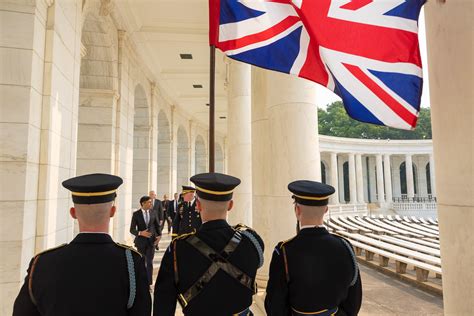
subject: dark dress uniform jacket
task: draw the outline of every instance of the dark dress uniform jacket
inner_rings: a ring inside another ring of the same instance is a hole
[[[151,315],[151,299],[143,260],[139,254],[132,250],[136,277],[136,297],[132,309],[127,309],[127,304],[129,297],[129,276],[124,247],[115,243],[109,235],[97,233],[81,233],[68,245],[47,251],[41,254],[36,262],[32,278],[32,288],[33,296],[37,302],[36,307],[30,298],[28,287],[33,259],[30,265],[26,279],[14,304],[13,316],[41,315],[46,316],[81,316],[85,315],[92,316]]]
[[[204,274],[212,263],[192,246],[187,243],[185,237],[176,239],[168,248],[163,258],[155,287],[154,298],[154,316],[174,316],[178,294],[183,293],[187,290]],[[252,297],[254,293],[220,269],[209,283],[204,286],[204,290],[191,300],[183,311],[185,315],[201,316],[205,315],[216,316],[227,316],[244,310],[252,304]],[[204,223],[195,235],[216,251],[220,252],[227,244],[234,234],[235,230],[224,220],[217,220]],[[242,240],[237,248],[230,256],[228,260],[254,280],[259,263],[259,255],[253,243],[246,236],[242,236]],[[173,254],[175,246],[179,279],[179,283],[175,285],[173,262]],[[256,232],[249,230],[259,243],[263,250],[263,242]]]
[[[199,212],[195,211],[196,203],[195,201],[193,202],[181,202],[178,207],[173,223],[173,234],[178,234],[178,235],[187,233],[192,232],[196,230],[201,226],[202,222]]]
[[[287,260],[289,276],[289,283],[286,278],[284,259],[280,242],[275,249],[270,266],[270,276],[267,288],[267,295],[265,301],[265,308],[268,315],[291,315],[291,307],[301,312],[314,312],[339,307],[338,315],[357,315],[361,305],[362,295],[362,288],[360,276],[357,272],[357,279],[354,285],[350,285],[358,268],[354,268],[354,262],[348,249],[340,237],[330,234],[324,227],[304,228],[292,239],[284,243]]]

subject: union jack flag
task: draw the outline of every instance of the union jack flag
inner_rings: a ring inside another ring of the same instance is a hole
[[[311,80],[326,87],[341,97],[347,112],[352,118],[364,122],[404,129],[411,129],[415,127],[420,106],[422,87],[422,71],[418,40],[418,19],[424,0],[210,0],[210,42],[231,58],[260,67],[291,74]]]

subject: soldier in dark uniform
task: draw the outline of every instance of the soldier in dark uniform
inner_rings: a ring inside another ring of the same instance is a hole
[[[328,209],[327,205],[329,196],[335,192],[334,188],[328,185],[312,181],[301,180],[290,183],[287,188],[294,194],[295,214],[301,226],[298,234],[289,240],[278,243],[274,251],[270,267],[270,272],[265,303],[265,309],[268,315],[299,316],[313,314],[320,316],[337,315],[357,315],[361,306],[362,294],[362,287],[358,267],[352,247],[348,241],[339,236],[330,234],[323,225],[323,218]]]
[[[188,186],[183,186],[182,197],[183,195],[183,201],[179,205],[177,210],[175,216],[173,223],[173,238],[177,236],[195,231],[201,226],[202,222],[199,212],[196,211],[196,201],[194,197],[195,188]]]
[[[71,216],[78,220],[80,233],[74,238],[72,242],[38,254],[31,260],[25,281],[14,304],[13,316],[54,316],[65,315],[72,316],[95,315],[99,316],[108,315],[151,315],[151,302],[144,262],[140,255],[130,247],[115,243],[108,234],[110,219],[116,211],[114,203],[117,188],[123,183],[121,178],[105,174],[90,174],[63,181],[63,186],[72,191],[74,207],[70,209]]]
[[[234,177],[218,173],[206,173],[193,176],[190,180],[196,185],[197,195],[197,208],[202,216],[203,223],[197,232],[179,236],[175,238],[165,253],[162,262],[155,286],[154,303],[154,315],[165,316],[175,316],[176,300],[182,305],[184,314],[200,316],[205,315],[217,316],[232,315],[253,315],[249,308],[252,303],[252,297],[256,290],[255,278],[257,269],[263,264],[263,242],[256,232],[249,228],[242,225],[230,226],[226,220],[227,213],[233,207],[232,195],[234,189],[241,181]]]

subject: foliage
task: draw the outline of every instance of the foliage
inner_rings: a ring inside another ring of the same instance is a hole
[[[326,110],[318,108],[319,134],[324,135],[340,137],[372,139],[432,139],[430,109],[428,108],[421,108],[419,115],[417,126],[414,131],[403,130],[370,124],[357,121],[348,116],[341,101],[338,101],[328,105]]]

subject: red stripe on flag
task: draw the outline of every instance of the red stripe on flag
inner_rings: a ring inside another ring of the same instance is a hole
[[[369,77],[358,67],[356,66],[343,63],[346,68],[378,97],[395,113],[408,124],[412,127],[416,126],[417,116],[413,114],[391,96]]]
[[[216,45],[218,41],[218,35],[220,15],[220,0],[209,0],[209,44],[212,45]]]
[[[351,2],[344,5],[339,8],[351,10],[355,11],[373,2],[373,0],[352,0]]]
[[[229,50],[233,50],[244,47],[249,45],[267,40],[277,35],[286,30],[296,23],[300,21],[300,18],[296,16],[289,16],[277,24],[270,28],[264,31],[254,34],[250,35],[234,40],[230,40],[223,42],[219,42],[216,46],[225,52]]]

